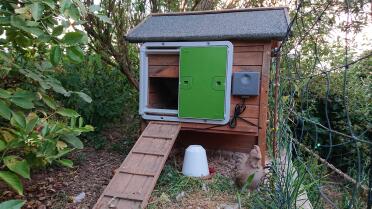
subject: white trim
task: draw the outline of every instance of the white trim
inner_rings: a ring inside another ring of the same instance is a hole
[[[226,124],[230,119],[230,109],[231,87],[232,70],[233,54],[233,46],[231,42],[227,41],[213,41],[209,42],[148,42],[143,44],[140,49],[140,82],[139,113],[143,119],[152,120],[162,120],[171,121],[188,122],[199,123],[222,124]],[[148,54],[175,54],[179,53],[179,48],[183,46],[227,46],[227,63],[225,95],[225,103],[224,120],[196,119],[179,118],[178,116],[170,116],[167,114],[172,114],[177,115],[179,110],[173,109],[165,109],[151,108],[147,107],[148,101],[148,85],[149,80],[148,75]],[[153,115],[157,113],[164,115]],[[151,113],[153,114],[146,114]]]

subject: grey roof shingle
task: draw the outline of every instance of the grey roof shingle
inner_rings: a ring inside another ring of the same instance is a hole
[[[287,32],[289,20],[287,8],[278,7],[276,8],[264,8],[236,10],[229,10],[202,12],[198,12],[154,14],[148,16],[144,21],[128,32],[125,39],[131,42],[166,41],[201,41],[238,39],[243,40],[280,40],[284,38]]]

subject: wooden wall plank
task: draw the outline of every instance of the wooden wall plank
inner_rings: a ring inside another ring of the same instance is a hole
[[[263,53],[261,52],[245,52],[243,53],[234,53],[233,61],[233,65],[262,65]]]
[[[268,100],[269,82],[269,78],[271,63],[271,42],[269,42],[265,44],[264,57],[262,65],[261,80],[260,96],[259,115],[260,113],[259,122],[259,127],[258,140],[258,144],[261,150],[262,156],[262,165],[266,164],[265,163],[267,145],[266,144],[266,137],[268,106]]]
[[[228,150],[230,151],[245,152],[247,153],[254,147],[252,146],[257,144],[257,136],[247,135],[232,134],[222,133],[215,133],[203,132],[189,131],[185,131],[181,131],[178,137],[177,142],[177,146],[183,148],[187,147],[189,145],[195,144],[199,144],[207,149],[222,150]]]
[[[149,73],[149,77],[163,77],[174,78],[178,78],[179,76],[179,66],[167,65],[152,65],[148,67]]]
[[[155,65],[159,65],[163,66],[166,65],[171,65],[178,66],[179,64],[179,55],[177,54],[152,54],[148,56],[148,62],[149,66]]]

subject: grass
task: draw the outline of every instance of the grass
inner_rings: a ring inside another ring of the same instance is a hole
[[[209,201],[213,204],[218,204],[218,202],[232,203],[236,203],[236,193],[239,189],[235,186],[234,181],[230,178],[217,174],[210,179],[205,179],[186,177],[173,166],[168,163],[164,168],[155,188],[152,194],[152,200],[148,206],[149,209],[164,208],[172,208],[171,205],[178,205],[177,196],[183,192],[187,196],[182,198],[183,199],[190,202],[189,204],[193,205],[193,201],[200,202],[204,202]],[[198,198],[193,198],[195,196]]]

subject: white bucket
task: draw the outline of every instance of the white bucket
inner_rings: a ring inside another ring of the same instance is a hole
[[[185,176],[198,177],[208,176],[209,175],[209,171],[207,158],[205,149],[202,146],[198,145],[191,145],[186,149],[185,153],[183,165],[182,172]]]

